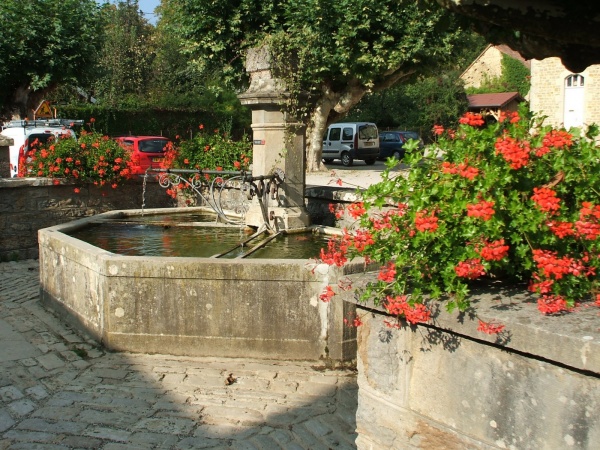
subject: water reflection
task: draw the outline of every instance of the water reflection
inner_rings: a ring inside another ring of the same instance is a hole
[[[146,216],[135,218],[120,219],[114,222],[97,223],[69,233],[73,237],[113,253],[130,256],[210,257],[224,252],[236,246],[248,238],[248,232],[245,228],[226,226],[202,226],[201,222],[214,222],[214,216],[208,215],[189,214],[175,216]],[[304,233],[298,234],[281,235],[261,249],[253,253],[249,258],[266,258],[307,259],[318,256],[321,247],[325,247],[329,237],[325,235]],[[242,255],[248,248],[238,248],[224,256],[227,258],[234,258]],[[260,239],[250,244],[255,245]]]

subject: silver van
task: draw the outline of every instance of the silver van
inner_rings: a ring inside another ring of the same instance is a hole
[[[323,141],[322,159],[327,163],[331,162],[335,159],[339,159],[344,166],[351,166],[354,160],[363,160],[368,165],[372,165],[379,157],[380,150],[378,130],[376,124],[369,122],[349,122],[329,125]]]

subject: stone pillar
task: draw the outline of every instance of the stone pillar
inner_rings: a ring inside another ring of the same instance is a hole
[[[302,124],[290,119],[285,110],[286,100],[289,96],[286,92],[282,81],[273,76],[271,70],[270,54],[268,48],[264,47],[248,51],[245,68],[250,75],[250,87],[246,92],[238,96],[242,104],[249,106],[252,110],[253,150],[252,172],[254,176],[270,175],[277,169],[284,171],[285,179],[277,200],[269,200],[269,210],[275,215],[271,225],[279,229],[303,228],[311,224],[304,202],[305,176],[305,128]],[[258,227],[264,223],[263,215],[256,198],[246,216],[246,225]]]
[[[10,165],[10,146],[14,145],[14,140],[5,136],[0,135],[0,178],[8,178],[11,176]]]

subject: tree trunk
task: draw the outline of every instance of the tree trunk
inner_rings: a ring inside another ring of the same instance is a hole
[[[329,124],[337,118],[346,114],[351,108],[357,104],[368,91],[366,87],[362,86],[357,83],[351,83],[345,90],[339,93],[334,92],[326,85],[322,87],[322,94],[321,98],[311,113],[309,119],[309,123],[307,127],[306,160],[306,168],[307,172],[323,171],[327,169],[322,161],[322,150],[323,138]]]
[[[329,101],[323,98],[319,105],[312,111],[307,129],[306,156],[306,172],[326,171],[326,168],[322,161],[322,148],[323,138],[328,125],[327,120],[332,109]]]
[[[324,171],[326,168],[322,161],[322,147],[324,135],[328,126],[338,118],[345,115],[369,92],[388,88],[402,79],[412,74],[412,71],[404,72],[399,69],[386,74],[384,79],[369,89],[357,80],[351,80],[342,92],[334,92],[329,85],[325,84],[321,87],[321,97],[310,114],[306,135],[306,172]]]
[[[35,91],[32,90],[29,84],[25,85],[22,85],[16,88],[13,93],[10,104],[5,106],[11,117],[11,119],[16,120],[28,118],[29,119],[33,119],[33,112],[44,99],[44,97],[55,87],[52,86]]]

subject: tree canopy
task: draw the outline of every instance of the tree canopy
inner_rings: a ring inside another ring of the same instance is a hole
[[[247,49],[268,44],[279,67],[289,69],[282,75],[294,93],[307,92],[312,99],[306,112],[308,147],[308,170],[319,169],[322,137],[328,124],[342,117],[368,93],[386,88],[416,73],[433,69],[449,56],[460,33],[456,18],[431,0],[286,0],[279,2],[252,0],[233,0],[216,2],[205,0],[163,0],[163,11],[169,11],[170,24],[164,25],[180,39],[182,49],[194,70],[202,73],[223,72],[224,80],[244,86],[244,57]]]
[[[46,91],[63,82],[81,80],[86,77],[86,68],[91,68],[100,47],[102,24],[98,17],[100,6],[93,0],[65,0],[58,2],[54,0],[3,0],[0,5],[0,84],[3,88],[0,94],[0,115],[5,116],[17,115],[25,116],[29,110],[35,107]]]
[[[356,107],[347,115],[347,120],[363,120],[376,122],[380,129],[394,129],[418,131],[426,142],[434,138],[433,129],[434,125],[441,125],[448,128],[455,126],[456,120],[468,109],[468,101],[460,75],[473,61],[487,45],[483,37],[473,32],[465,31],[462,35],[460,45],[456,45],[451,57],[443,65],[439,64],[433,73],[420,76],[405,83],[400,83],[388,89],[366,95]]]
[[[128,97],[133,96],[138,97],[146,94],[148,86],[154,78],[153,67],[153,62],[156,52],[153,38],[154,27],[140,14],[138,0],[124,0],[106,6],[102,11],[104,42],[99,55],[96,78],[92,85],[95,96],[102,98],[104,102],[109,104],[124,103]]]

